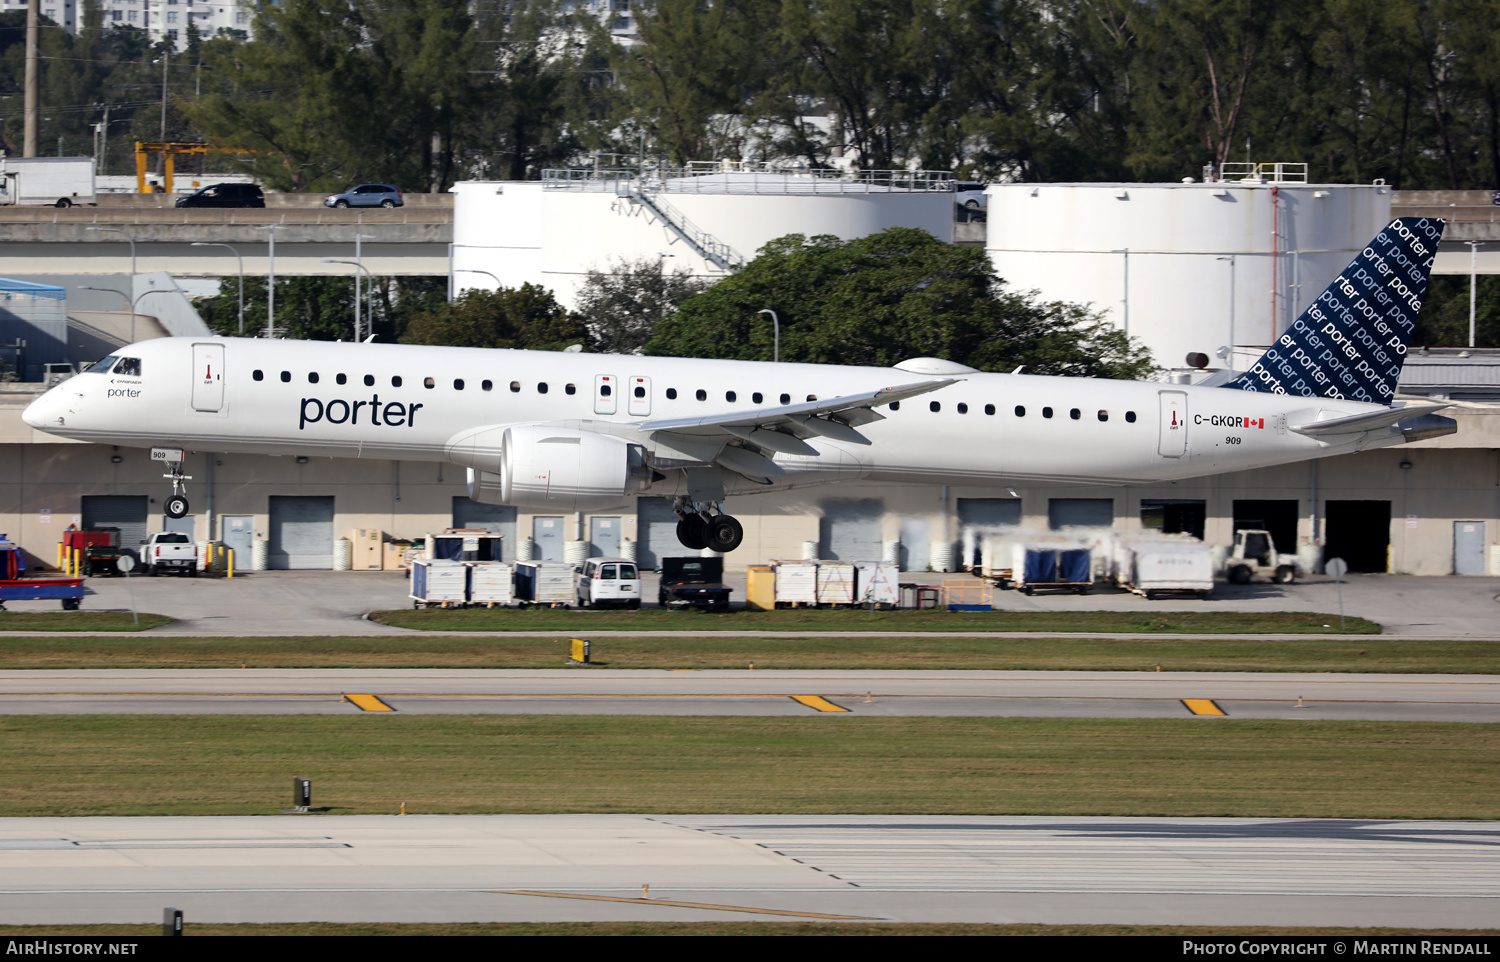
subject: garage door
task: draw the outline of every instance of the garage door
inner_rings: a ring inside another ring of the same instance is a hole
[[[879,561],[882,556],[882,526],[883,502],[876,499],[832,500],[823,502],[820,526],[819,558],[829,560],[854,561]]]
[[[1113,499],[1054,498],[1049,500],[1049,529],[1054,530],[1063,530],[1069,528],[1112,528],[1114,522]]]
[[[514,506],[482,504],[463,496],[453,496],[452,501],[452,527],[457,528],[479,529],[502,535],[501,550],[503,556],[491,560],[514,561],[517,530],[517,510]]]
[[[333,566],[334,516],[335,498],[331,496],[317,497],[271,496],[269,500],[270,537],[268,567],[272,569],[314,569],[331,570]]]
[[[85,529],[115,528],[119,530],[118,544],[122,547],[136,550],[147,537],[148,496],[83,496],[81,507],[82,524]]]
[[[966,568],[980,563],[984,534],[1007,528],[1020,527],[1022,515],[1022,503],[1020,499],[1000,498],[981,498],[973,499],[959,498],[957,502],[957,511],[960,528],[960,537]]]
[[[682,546],[676,538],[677,519],[669,499],[642,497],[637,499],[637,562],[641,568],[659,570],[661,558],[690,555],[694,553]]]

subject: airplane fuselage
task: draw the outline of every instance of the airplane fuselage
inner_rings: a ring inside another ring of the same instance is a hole
[[[453,460],[452,440],[484,426],[549,425],[613,434],[643,446],[657,465],[684,466],[683,454],[636,424],[784,405],[943,378],[883,368],[417,346],[218,338],[164,338],[122,347],[114,356],[139,358],[139,373],[84,373],[62,383],[36,401],[25,417],[34,427],[66,437],[140,447],[161,446],[200,451],[431,461]],[[785,474],[768,483],[727,473],[729,494],[865,479],[926,484],[1145,483],[1276,465],[1402,441],[1401,435],[1385,429],[1315,439],[1287,430],[1290,425],[1385,410],[1384,405],[1173,384],[975,372],[926,394],[873,409],[884,418],[858,426],[869,445],[819,437],[809,441],[816,455],[773,455]],[[655,479],[650,494],[675,495],[683,482],[679,472]]]

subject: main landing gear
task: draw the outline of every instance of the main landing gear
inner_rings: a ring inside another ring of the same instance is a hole
[[[171,480],[173,485],[173,494],[165,503],[165,514],[172,519],[179,519],[184,517],[189,513],[190,505],[185,493],[185,481],[193,478],[182,473],[183,461],[173,461],[171,473],[162,476]]]
[[[735,550],[743,542],[743,527],[734,517],[722,513],[721,502],[710,502],[690,505],[685,498],[677,498],[674,504],[674,511],[679,519],[676,532],[679,542],[685,547],[692,550],[702,550],[706,548],[723,553]]]

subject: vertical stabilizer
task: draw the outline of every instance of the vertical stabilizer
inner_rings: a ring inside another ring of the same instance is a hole
[[[1435,218],[1397,218],[1378,234],[1281,337],[1245,374],[1223,386],[1249,391],[1345,399],[1384,404],[1391,402],[1445,223]]]

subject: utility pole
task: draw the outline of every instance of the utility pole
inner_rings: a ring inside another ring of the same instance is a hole
[[[37,76],[39,0],[28,0],[26,28],[24,80],[24,125],[23,156],[29,158],[37,156],[37,128],[38,110],[37,95],[38,85]]]

